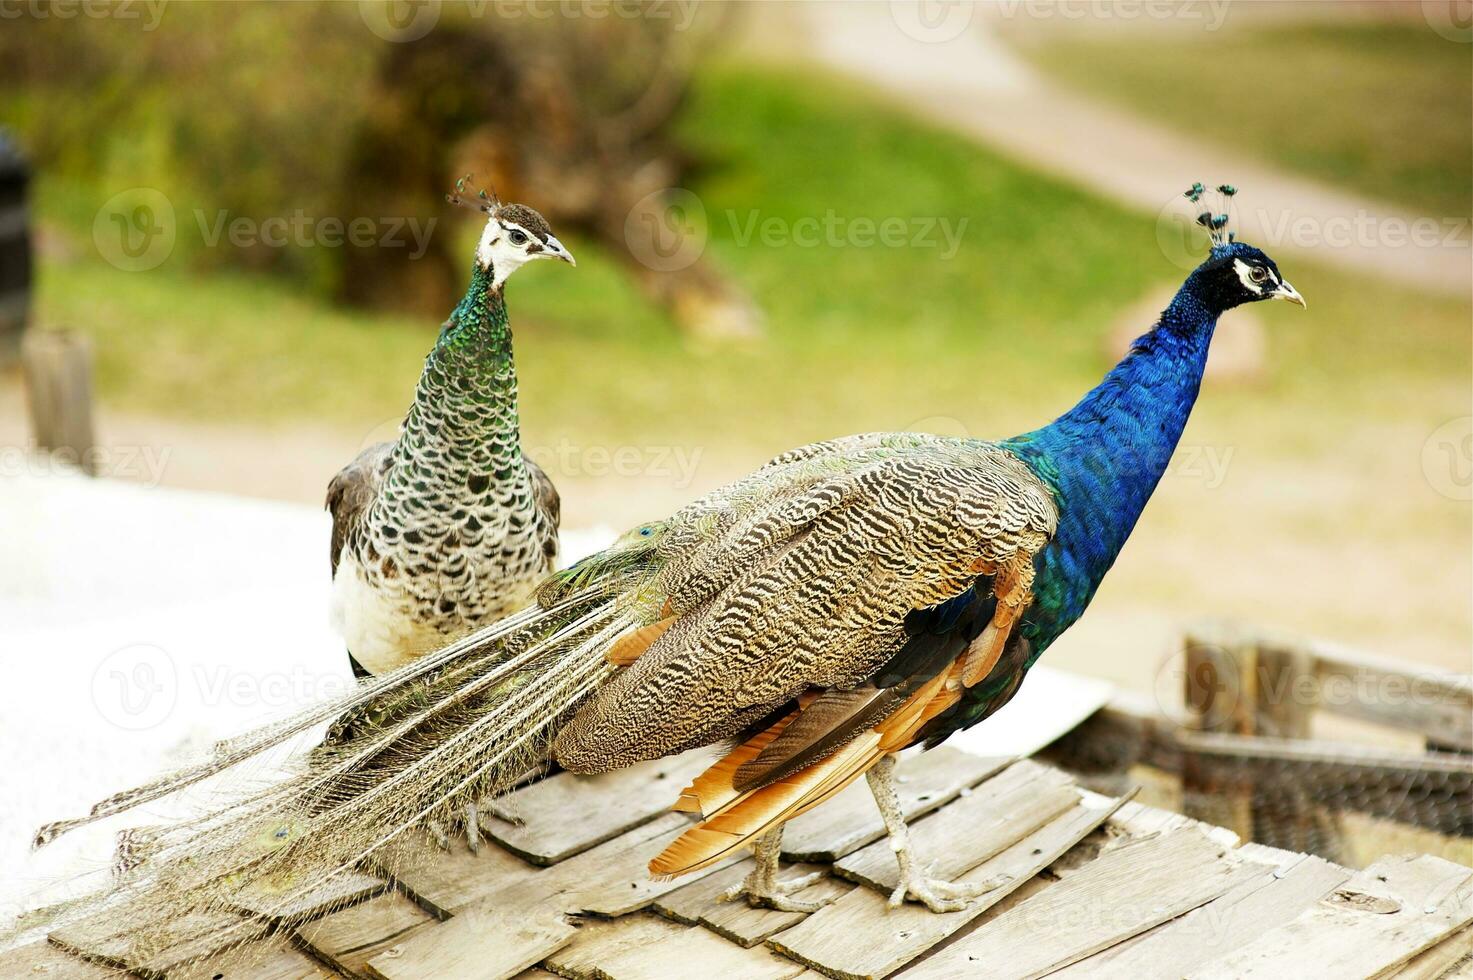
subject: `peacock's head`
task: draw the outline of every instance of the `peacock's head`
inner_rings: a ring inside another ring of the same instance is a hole
[[[1307,308],[1305,300],[1281,274],[1275,262],[1259,248],[1236,240],[1234,232],[1230,230],[1231,216],[1230,201],[1237,191],[1233,185],[1223,184],[1216,187],[1221,203],[1220,211],[1206,207],[1197,217],[1197,222],[1207,230],[1212,240],[1212,248],[1207,260],[1192,273],[1201,297],[1219,313],[1247,303],[1271,299],[1282,299]],[[1195,204],[1201,204],[1207,188],[1197,183],[1184,195]]]
[[[488,216],[478,243],[476,257],[480,266],[491,274],[494,286],[501,286],[517,268],[535,259],[560,259],[575,267],[576,261],[568,250],[552,233],[547,221],[535,210],[522,204],[501,202],[495,195],[481,189],[474,198],[462,197],[469,175],[458,180],[455,192],[446,196],[450,202],[482,211]]]

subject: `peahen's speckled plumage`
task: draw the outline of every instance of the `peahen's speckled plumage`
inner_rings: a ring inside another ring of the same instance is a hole
[[[333,518],[331,561],[334,580],[334,618],[350,649],[356,673],[383,673],[522,606],[538,580],[556,566],[560,499],[547,475],[521,452],[516,373],[503,284],[517,267],[535,257],[573,260],[538,213],[524,206],[485,201],[488,218],[465,295],[444,326],[427,360],[398,441],[369,447],[331,481],[326,501]]]
[[[760,865],[742,888],[751,899],[780,908],[804,908],[775,873],[782,824],[867,774],[902,868],[894,903],[911,897],[937,910],[956,909],[987,884],[961,886],[926,878],[913,857],[890,779],[893,752],[976,724],[1012,698],[1035,659],[1084,612],[1167,466],[1196,398],[1217,316],[1238,304],[1274,297],[1303,302],[1262,251],[1224,239],[1217,225],[1211,255],[1188,279],[1156,325],[1081,403],[1046,427],[1000,442],[893,433],[853,436],[795,450],[545,581],[532,606],[284,727],[233,742],[216,761],[100,804],[98,816],[118,812],[253,757],[297,732],[341,714],[341,722],[292,779],[189,824],[162,829],[131,845],[132,862],[106,901],[126,929],[224,906],[241,889],[268,890],[282,906],[407,832],[447,818],[552,761],[576,772],[597,772],[729,738],[724,756],[686,789],[675,806],[702,818],[650,863],[654,874],[675,875],[709,865],[739,847],[754,845]],[[43,829],[46,840],[75,823]]]

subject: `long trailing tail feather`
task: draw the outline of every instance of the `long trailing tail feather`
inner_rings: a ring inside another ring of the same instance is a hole
[[[231,796],[216,799],[201,813],[159,826],[124,831],[111,884],[91,894],[46,911],[47,925],[86,922],[91,935],[100,921],[107,936],[127,935],[135,949],[202,938],[219,926],[210,915],[247,905],[266,918],[286,923],[309,895],[349,873],[414,828],[450,819],[469,804],[512,788],[530,771],[546,764],[550,740],[572,711],[616,669],[604,657],[610,642],[642,621],[631,596],[610,588],[593,571],[576,591],[566,583],[535,605],[361,687],[350,695],[221,745],[214,758],[100,802],[87,817],[49,824],[36,835],[39,846],[67,831],[165,797],[292,746],[298,736],[331,722],[326,739],[292,757],[284,777],[243,790],[238,780]],[[621,585],[633,578],[640,560],[621,555],[615,563]]]

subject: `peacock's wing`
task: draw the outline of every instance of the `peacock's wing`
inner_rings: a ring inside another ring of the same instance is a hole
[[[556,530],[560,525],[561,507],[560,496],[551,479],[542,468],[529,457],[524,455],[523,460],[530,478],[535,506],[540,513],[546,526]]]
[[[325,505],[333,520],[330,548],[331,569],[335,577],[343,549],[377,494],[393,447],[392,443],[385,442],[371,446],[363,451],[331,480],[328,487]]]
[[[952,602],[987,602],[974,583],[1040,548],[1055,526],[1055,507],[1048,489],[1013,455],[990,444],[925,436],[872,435],[796,450],[672,518],[660,576],[668,622],[643,653],[578,712],[554,745],[559,761],[578,772],[615,768],[738,734],[789,705],[803,692],[821,692],[785,745],[793,758],[767,758],[774,772],[791,767],[792,759],[837,747],[859,727],[884,717],[894,689],[909,691],[944,672],[959,652],[929,634],[940,635],[924,611]]]

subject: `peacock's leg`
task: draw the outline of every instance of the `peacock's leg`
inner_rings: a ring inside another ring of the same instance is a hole
[[[474,854],[479,854],[481,839],[480,834],[481,830],[477,805],[475,802],[470,802],[465,805],[464,813],[465,831],[470,851]]]
[[[824,877],[827,872],[819,871],[784,880],[778,878],[782,831],[780,826],[760,837],[753,844],[754,868],[743,881],[720,895],[719,901],[732,901],[744,897],[754,907],[764,907],[780,911],[812,913],[833,900],[810,901],[788,897],[811,886]]]
[[[867,780],[886,827],[899,867],[899,883],[889,898],[890,908],[898,907],[908,898],[921,902],[934,913],[964,910],[969,901],[1011,880],[1007,875],[975,883],[962,884],[927,876],[923,868],[918,867],[910,845],[908,830],[894,786],[893,772],[896,757],[888,755],[867,772]]]

